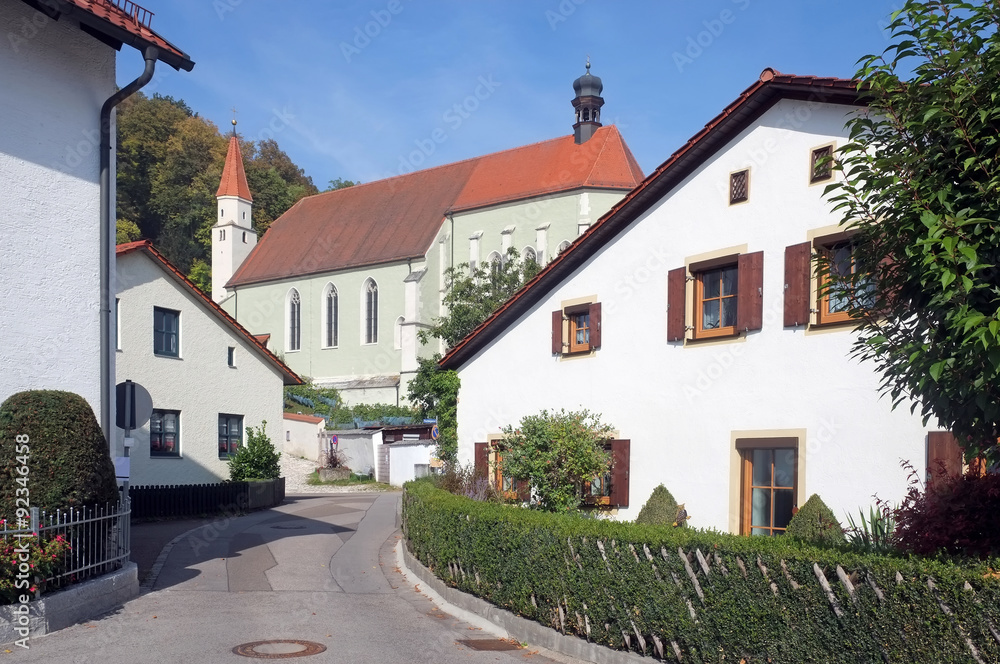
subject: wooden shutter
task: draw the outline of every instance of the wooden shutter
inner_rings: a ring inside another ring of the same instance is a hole
[[[927,442],[927,476],[929,481],[939,477],[953,477],[961,475],[963,471],[963,452],[955,436],[948,432],[929,432]]]
[[[515,487],[518,500],[525,502],[530,502],[531,494],[531,488],[529,482],[526,480],[515,480]]]
[[[629,502],[630,447],[630,440],[612,440],[610,443],[613,463],[609,496],[610,506],[627,507]]]
[[[477,477],[488,477],[489,456],[488,443],[474,443],[474,475]]]
[[[563,328],[563,314],[561,310],[552,311],[552,341],[551,352],[558,355],[562,354],[563,346],[562,332]]]
[[[686,284],[685,267],[669,270],[667,281],[668,308],[667,315],[667,341],[683,341],[685,334],[685,292]]]
[[[810,305],[811,243],[805,242],[786,247],[785,251],[784,282],[784,326],[789,328],[809,323]]]
[[[601,345],[601,332],[602,314],[601,303],[592,303],[589,309],[589,317],[590,331],[589,336],[591,349],[598,349]]]
[[[762,329],[763,305],[762,291],[763,283],[763,251],[747,254],[741,254],[738,259],[737,319],[736,324],[737,332]]]

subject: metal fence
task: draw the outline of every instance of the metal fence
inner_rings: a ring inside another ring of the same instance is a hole
[[[34,507],[30,508],[31,523],[29,528],[19,529],[7,529],[5,523],[0,533],[3,541],[16,540],[34,536],[44,543],[61,535],[70,545],[51,576],[41,579],[46,590],[50,590],[106,574],[121,568],[130,558],[130,502],[127,496],[117,504],[79,508],[58,509],[50,512]]]

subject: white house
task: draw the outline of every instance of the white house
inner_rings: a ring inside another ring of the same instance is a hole
[[[287,413],[283,413],[283,424],[284,434],[278,446],[284,454],[303,458],[318,462],[324,449],[325,418],[299,413]]]
[[[417,370],[419,358],[444,350],[438,342],[421,346],[417,333],[446,312],[442,304],[448,268],[464,263],[478,266],[499,260],[510,248],[545,265],[642,180],[642,172],[617,128],[600,124],[602,81],[591,75],[589,71],[574,82],[574,134],[534,144],[304,198],[273,223],[258,245],[248,223],[252,200],[225,176],[220,191],[219,223],[213,230],[213,298],[255,334],[270,334],[269,348],[280,353],[291,368],[320,385],[338,388],[348,403],[398,403],[405,399],[407,381]]]
[[[754,83],[482,326],[447,354],[441,366],[457,369],[461,382],[458,416],[459,461],[486,464],[486,442],[499,437],[502,428],[540,410],[588,408],[617,429],[614,472],[594,499],[617,508],[616,519],[633,519],[656,485],[663,483],[687,508],[694,525],[733,532],[780,533],[795,508],[816,492],[840,516],[872,504],[872,495],[898,501],[908,485],[901,458],[923,469],[928,445],[937,439],[905,405],[896,410],[878,394],[879,377],[872,367],[849,357],[854,334],[837,298],[819,298],[811,264],[818,252],[829,252],[843,271],[851,269],[851,242],[822,193],[835,175],[821,159],[846,142],[845,121],[859,109],[854,80],[782,75],[768,68]],[[491,464],[494,480],[502,482],[502,470]]]
[[[145,387],[151,395],[154,409],[150,422],[134,433],[135,442],[131,452],[131,481],[133,485],[214,483],[229,478],[227,462],[230,454],[246,441],[247,427],[261,427],[266,420],[266,433],[279,449],[285,432],[283,425],[283,386],[303,384],[300,378],[166,260],[147,240],[117,246],[118,320],[117,380],[131,380]]]
[[[149,13],[134,4],[128,12],[113,3],[81,0],[0,0],[0,25],[4,26],[0,54],[0,128],[0,299],[4,304],[0,325],[0,400],[25,389],[62,389],[81,394],[93,408],[107,434],[114,424],[114,356],[110,334],[102,338],[102,319],[109,333],[114,327],[110,305],[113,301],[114,217],[101,221],[101,198],[114,203],[113,151],[108,147],[107,186],[101,187],[102,106],[116,93],[115,52],[125,43],[145,53],[148,74],[158,60],[180,70],[194,67],[188,56],[149,29]]]

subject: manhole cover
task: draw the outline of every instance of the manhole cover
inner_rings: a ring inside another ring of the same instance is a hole
[[[325,645],[319,643],[299,640],[265,640],[238,645],[232,649],[233,653],[246,657],[262,659],[280,659],[309,656],[321,653],[327,649]]]
[[[466,640],[457,640],[458,643],[474,650],[483,651],[502,651],[517,650],[521,647],[514,643],[500,639],[470,639]]]
[[[304,529],[307,527],[304,525],[276,525],[271,527],[273,529]]]

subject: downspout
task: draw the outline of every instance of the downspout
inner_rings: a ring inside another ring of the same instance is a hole
[[[114,424],[111,417],[111,400],[116,383],[111,371],[111,353],[112,311],[111,306],[112,296],[109,290],[113,284],[111,242],[115,234],[116,219],[112,216],[111,185],[111,113],[115,107],[149,82],[152,78],[159,51],[156,47],[148,46],[143,51],[145,66],[143,73],[136,79],[107,99],[103,104],[100,115],[100,273],[100,324],[101,346],[100,359],[101,405],[100,424],[111,450]]]

